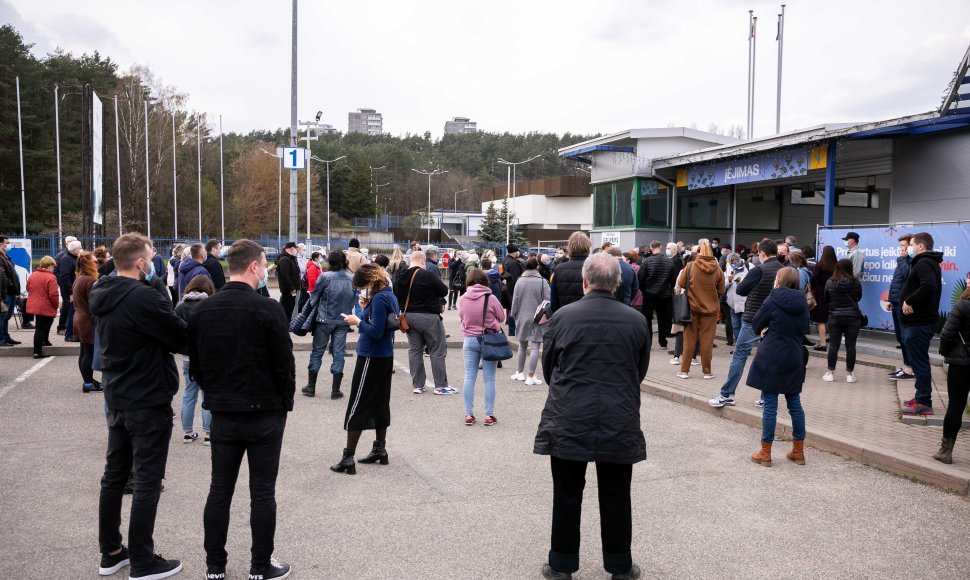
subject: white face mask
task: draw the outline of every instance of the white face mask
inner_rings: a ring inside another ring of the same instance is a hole
[[[366,288],[363,288],[359,289],[361,299],[368,300],[370,299],[370,289],[365,287]]]

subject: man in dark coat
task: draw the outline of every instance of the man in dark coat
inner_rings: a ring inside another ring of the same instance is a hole
[[[279,287],[281,293],[280,302],[286,316],[287,322],[293,317],[296,300],[300,287],[300,271],[298,262],[296,258],[297,246],[295,242],[288,242],[284,248],[284,252],[277,257],[277,276]]]
[[[295,390],[295,367],[292,344],[283,315],[272,306],[271,300],[257,294],[256,289],[264,285],[267,276],[265,254],[258,244],[250,240],[238,240],[229,250],[229,265],[232,281],[197,307],[189,323],[189,352],[191,373],[205,393],[205,405],[212,413],[212,456],[211,483],[203,517],[207,571],[206,578],[224,578],[228,555],[226,551],[232,497],[243,456],[247,456],[249,467],[251,544],[251,566],[249,578],[283,578],[290,572],[290,566],[272,559],[277,512],[275,491],[287,413],[292,410]]]
[[[894,329],[897,342],[902,351],[903,361],[903,366],[897,368],[890,376],[897,379],[910,380],[915,378],[903,341],[902,332],[901,292],[910,272],[911,259],[908,255],[908,247],[912,236],[907,234],[898,237],[899,254],[893,275],[888,296],[891,310]]]
[[[209,274],[212,279],[213,285],[217,291],[226,284],[225,271],[220,260],[220,256],[223,246],[222,241],[211,239],[205,244],[206,256],[203,266]]]
[[[599,493],[604,564],[607,573],[632,578],[639,577],[639,569],[631,560],[632,523],[630,491],[633,464],[646,459],[645,441],[640,423],[640,384],[648,370],[650,342],[645,318],[631,315],[630,309],[614,297],[613,293],[620,282],[620,267],[616,259],[603,251],[585,259],[582,270],[584,298],[557,311],[548,325],[543,352],[543,372],[550,389],[534,442],[534,453],[551,456],[553,483],[553,524],[550,551],[542,572],[546,578],[567,578],[579,568],[580,520],[587,464],[595,461]]]
[[[190,248],[190,255],[180,263],[178,279],[178,294],[180,298],[184,293],[185,289],[194,277],[201,276],[211,277],[204,265],[206,257],[203,244],[193,244]]]
[[[927,233],[917,233],[912,236],[907,253],[912,259],[910,272],[900,293],[903,333],[903,344],[915,375],[915,398],[904,403],[902,413],[909,415],[933,415],[932,396],[932,378],[929,357],[930,344],[937,327],[942,286],[941,273],[942,252],[933,251],[933,237]]]
[[[66,252],[62,253],[56,265],[58,284],[62,298],[62,319],[65,315],[63,313],[66,306],[66,316],[64,329],[65,342],[76,342],[73,333],[73,326],[74,310],[71,298],[73,291],[73,285],[76,278],[77,257],[82,249],[81,242],[75,240],[68,243]],[[58,333],[62,330],[59,324]]]
[[[510,336],[515,336],[515,321],[511,316],[511,306],[515,285],[524,272],[524,267],[519,258],[520,254],[519,248],[514,244],[507,244],[507,253],[503,263],[502,281],[505,287],[501,296],[501,301],[502,305],[506,310],[506,319],[508,320]]]
[[[577,301],[583,297],[582,277],[581,273],[583,265],[589,254],[591,247],[591,241],[585,233],[578,231],[570,235],[567,245],[569,259],[556,266],[550,285],[550,308],[553,313],[560,308]]]
[[[642,311],[647,321],[648,328],[652,328],[654,313],[658,320],[658,341],[661,348],[666,349],[672,323],[672,294],[674,283],[676,279],[674,263],[662,252],[663,244],[659,241],[655,240],[650,243],[650,254],[642,262],[639,274],[639,284],[643,296]]]
[[[68,317],[68,310],[71,306],[70,299],[62,295],[62,299],[59,317],[56,329],[58,335],[65,334]],[[55,264],[53,272],[58,279],[58,285],[61,290],[61,286],[59,281],[60,273],[59,265],[62,259],[68,252],[68,246],[71,242],[76,241],[76,237],[72,236],[65,236],[63,241],[64,247],[54,256]]]

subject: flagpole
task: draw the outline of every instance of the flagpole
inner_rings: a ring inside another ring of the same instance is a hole
[[[58,239],[63,241],[62,208],[61,169],[59,138],[60,133],[59,128],[59,87],[55,84],[54,94],[55,114],[55,135],[56,139],[55,143],[56,151],[57,175],[58,218]]]
[[[749,31],[748,42],[749,46],[748,59],[747,99],[746,122],[746,137],[751,139],[752,121],[751,117],[752,107],[752,54],[753,10],[749,10]]]
[[[198,237],[201,243],[202,239],[202,199],[201,166],[201,130],[200,117],[197,111],[196,115],[197,127],[197,165],[198,171],[197,175],[198,191]]]
[[[22,229],[24,239],[27,235],[26,220],[25,187],[23,151],[22,126],[19,76],[15,77],[16,87],[17,110],[18,122],[18,134],[19,150],[20,172],[21,198],[22,210]]]
[[[776,130],[776,134],[780,133],[781,92],[782,88],[783,45],[784,23],[784,17],[785,5],[781,4],[781,12],[778,16],[778,31],[776,40],[778,41],[778,63],[777,86]]]
[[[146,195],[146,219],[147,235],[150,240],[151,238],[151,221],[150,198],[150,182],[149,159],[148,130],[148,102],[147,97],[143,100],[145,119],[145,145]]]
[[[118,204],[119,237],[123,234],[122,211],[121,175],[120,166],[120,151],[119,128],[118,105],[118,98],[116,94],[113,100],[114,100],[116,139],[116,170],[117,182]]]
[[[176,131],[175,120],[176,112],[173,108],[172,115],[172,133],[173,177],[173,204],[174,226],[174,236],[177,240],[178,236],[178,216],[177,193],[177,184],[176,145]]]
[[[755,89],[756,83],[755,79],[756,75],[756,32],[758,17],[753,17],[752,38],[752,54],[751,77],[751,129],[749,133],[749,139],[753,138],[755,113]]]

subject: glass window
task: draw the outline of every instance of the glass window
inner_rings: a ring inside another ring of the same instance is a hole
[[[636,203],[635,190],[635,180],[629,180],[620,182],[614,184],[614,199],[613,226],[634,226],[635,205]]]
[[[738,228],[745,229],[768,230],[780,230],[781,202],[781,187],[766,187],[738,191],[737,212]]]
[[[640,187],[641,206],[640,213],[640,226],[647,227],[667,227],[669,223],[669,189],[664,185],[652,180],[640,180]]]
[[[856,207],[865,208],[869,206],[869,193],[867,185],[868,179],[864,177],[839,180],[837,181],[836,190],[837,193],[836,204],[843,207]]]
[[[593,227],[612,227],[612,184],[604,184],[594,186],[594,216]]]
[[[726,229],[730,227],[729,217],[731,202],[731,194],[727,188],[722,190],[678,197],[677,228]]]
[[[806,183],[791,186],[790,201],[791,205],[824,205],[824,184],[810,183]]]

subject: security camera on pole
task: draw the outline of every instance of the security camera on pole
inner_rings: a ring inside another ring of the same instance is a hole
[[[516,166],[520,164],[524,164],[543,156],[540,154],[519,162],[510,162],[500,158],[497,161],[502,164],[510,166],[511,172],[509,180],[511,185],[507,190],[506,217],[506,247],[510,242],[510,216],[512,212],[512,201],[515,197],[515,174]]]

